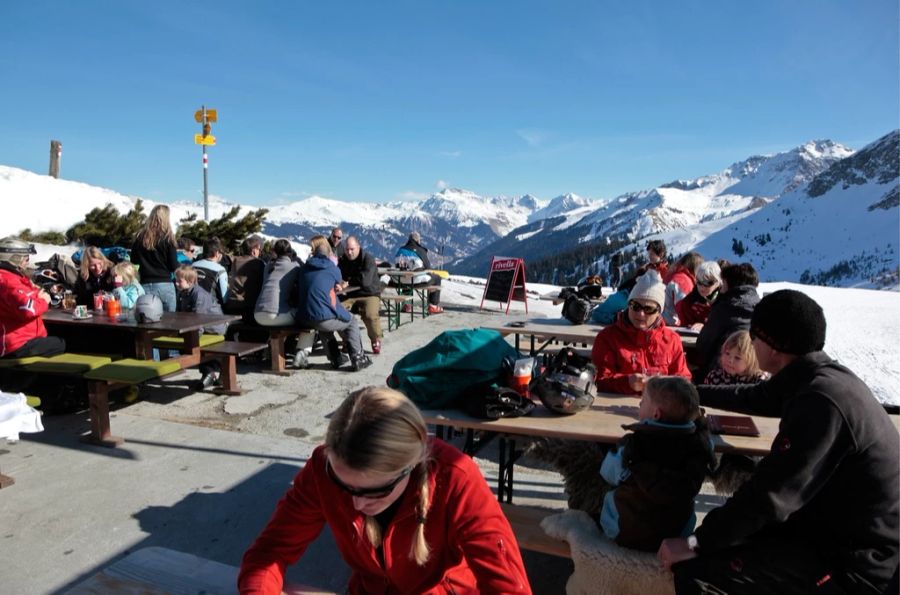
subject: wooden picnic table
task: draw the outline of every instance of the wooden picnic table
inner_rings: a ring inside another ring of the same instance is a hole
[[[176,359],[183,369],[197,366],[201,360],[200,336],[202,328],[242,320],[240,315],[222,314],[200,314],[188,312],[165,312],[160,321],[153,323],[138,323],[132,313],[122,313],[114,318],[97,312],[89,319],[75,319],[70,310],[50,309],[42,317],[45,325],[63,325],[76,328],[89,333],[94,329],[122,329],[134,334],[136,358],[147,360],[153,357],[153,339],[162,336],[180,336],[184,338],[184,346],[179,348],[181,355]],[[239,391],[238,386],[227,386],[223,385],[223,391]],[[230,376],[224,375],[222,383],[229,383]],[[97,344],[97,351],[102,352],[103,345]]]
[[[514,462],[523,454],[516,450],[515,437],[547,437],[615,444],[628,432],[621,426],[637,422],[638,418],[639,399],[633,396],[602,392],[595,399],[591,408],[569,416],[559,415],[538,404],[531,414],[522,417],[487,420],[473,417],[458,409],[443,409],[421,410],[425,421],[437,428],[439,437],[443,436],[445,428],[465,429],[467,435],[464,450],[470,455],[483,446],[475,441],[475,431],[487,432],[489,441],[495,434],[499,439],[498,499],[512,502]],[[760,431],[759,437],[723,435],[713,435],[714,448],[719,452],[733,452],[756,456],[767,454],[778,431],[779,419],[753,416],[753,420]],[[705,408],[708,414],[734,415],[734,413]]]
[[[596,396],[591,408],[569,416],[559,415],[538,404],[530,414],[522,417],[487,420],[473,417],[458,409],[434,409],[421,411],[426,423],[436,426],[438,437],[443,438],[445,428],[466,429],[466,440],[463,451],[473,455],[483,444],[476,442],[475,431],[486,433],[485,443],[496,436],[499,440],[498,500],[512,502],[514,462],[523,454],[515,446],[515,437],[546,437],[616,444],[627,432],[622,426],[638,421],[639,398],[633,396],[610,393],[602,393]],[[750,416],[760,432],[760,436],[747,436],[712,434],[715,451],[738,453],[753,456],[767,455],[779,430],[780,418]],[[705,414],[738,415],[732,412],[704,406]],[[900,415],[889,415],[895,427],[900,432]]]
[[[431,269],[413,270],[404,270],[393,268],[380,268],[378,271],[379,275],[388,275],[394,283],[399,293],[406,290],[411,295],[417,296],[420,300],[422,317],[424,318],[428,316],[428,295],[434,286],[427,284],[414,284],[413,279],[419,275],[431,275]]]
[[[80,327],[87,332],[95,328],[122,329],[133,333],[135,338],[135,351],[137,359],[152,359],[153,339],[160,336],[183,336],[185,343],[182,356],[178,359],[184,368],[195,366],[200,363],[200,353],[199,338],[204,327],[219,325],[241,320],[241,315],[221,314],[200,314],[188,312],[164,312],[160,321],[153,323],[138,323],[132,313],[124,313],[114,317],[98,313],[87,319],[75,319],[70,310],[50,309],[43,316],[45,324],[55,324]]]
[[[593,323],[575,325],[564,318],[550,318],[520,317],[500,317],[480,327],[497,331],[506,336],[511,334],[515,335],[515,349],[520,350],[520,337],[527,335],[530,339],[530,355],[535,355],[539,353],[551,343],[557,341],[567,344],[583,344],[591,346],[598,332],[603,329],[604,325]],[[681,327],[670,327],[681,336],[683,346],[686,350],[695,348],[697,337],[697,332]],[[538,340],[543,342],[538,348],[537,344]]]

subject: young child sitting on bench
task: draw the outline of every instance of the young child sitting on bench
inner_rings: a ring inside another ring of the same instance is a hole
[[[177,312],[193,312],[199,314],[223,314],[222,310],[217,300],[207,291],[197,283],[198,275],[191,265],[181,265],[175,272],[175,286],[178,291],[177,298]],[[197,383],[196,390],[204,390],[213,386],[218,383],[222,365],[217,361],[200,363],[201,380]],[[203,327],[202,332],[213,334],[226,334],[227,324]]]
[[[696,389],[687,379],[676,376],[656,376],[649,379],[641,397],[638,422],[625,427],[631,431],[603,459],[600,470],[600,489],[607,489],[599,514],[595,518],[606,535],[620,545],[646,551],[656,551],[664,537],[691,535],[695,524],[694,501],[706,476],[715,462],[711,440],[704,419],[700,418],[699,398]]]
[[[569,508],[584,511],[594,518],[606,536],[623,546],[646,551],[656,551],[663,539],[669,536],[688,536],[695,525],[694,500],[704,480],[716,463],[705,419],[701,417],[697,390],[687,379],[679,376],[652,376],[645,385],[639,407],[639,421],[624,427],[629,431],[613,449],[597,443],[564,439],[546,438],[535,440],[529,448],[529,454],[552,465],[563,477]]]

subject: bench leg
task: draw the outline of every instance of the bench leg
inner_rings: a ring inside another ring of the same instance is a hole
[[[285,343],[286,335],[279,333],[271,333],[269,343],[271,355],[271,360],[272,364],[270,372],[274,374],[286,376],[291,374],[286,368],[285,351]]]
[[[13,477],[1,474],[0,475],[0,489],[14,485],[15,481]]]
[[[236,357],[232,355],[218,357],[221,367],[221,372],[220,377],[222,381],[222,386],[213,390],[215,394],[236,396],[243,394],[244,390],[241,390],[237,380],[236,371]]]
[[[81,441],[107,447],[115,447],[123,443],[124,439],[111,435],[108,395],[109,388],[107,383],[101,381],[95,382],[91,381],[88,385],[89,407],[91,422],[91,433],[83,437]]]

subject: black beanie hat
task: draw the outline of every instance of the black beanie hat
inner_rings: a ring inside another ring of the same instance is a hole
[[[826,333],[826,322],[822,308],[812,299],[802,292],[786,289],[774,292],[763,297],[756,306],[752,315],[750,332],[779,352],[790,354],[799,355],[822,350],[824,346]]]

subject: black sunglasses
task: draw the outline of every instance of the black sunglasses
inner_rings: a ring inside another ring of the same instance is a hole
[[[713,280],[699,280],[698,279],[697,284],[704,287],[709,287],[713,286],[717,284],[717,281]]]
[[[638,313],[642,313],[649,316],[660,312],[660,306],[645,306],[635,301],[629,301],[628,306],[633,312]]]
[[[402,471],[399,476],[387,484],[380,486],[365,488],[356,488],[347,485],[338,478],[334,472],[330,462],[326,458],[326,470],[331,480],[340,488],[345,492],[355,497],[374,499],[379,499],[388,496],[404,478],[408,476],[414,467],[408,467]]]

